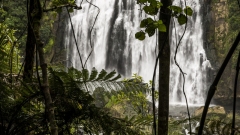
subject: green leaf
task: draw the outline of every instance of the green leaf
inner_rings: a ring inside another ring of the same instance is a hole
[[[150,3],[150,7],[155,8],[157,8],[157,1],[155,0],[151,0]]]
[[[102,70],[98,76],[99,77],[95,80],[97,81],[105,79],[104,78],[107,74],[107,73],[103,68]]]
[[[139,31],[141,32],[137,32],[135,35],[135,38],[140,40],[144,40],[145,38],[145,33],[143,31]]]
[[[161,21],[163,20],[157,20],[159,21],[154,21],[153,23],[156,28],[158,28],[159,25],[164,23]]]
[[[95,79],[96,79],[98,72],[94,67],[91,72],[91,74],[89,80],[90,81],[94,80]]]
[[[169,6],[168,8],[174,12],[179,13],[183,12],[182,11],[182,8],[178,6]]]
[[[145,31],[146,32],[148,33],[149,37],[153,36],[155,34],[155,30],[156,28],[154,24],[152,24],[148,26]]]
[[[164,5],[160,2],[157,2],[157,8],[159,8]]]
[[[187,21],[187,17],[185,15],[181,14],[178,16],[178,21],[180,25],[182,25],[186,23]]]
[[[107,81],[113,77],[115,77],[113,76],[117,73],[116,72],[115,70],[107,74],[103,80],[106,81]]]
[[[83,69],[82,72],[84,82],[85,80],[86,82],[89,78],[89,71],[87,69]]]
[[[187,6],[184,10],[184,13],[189,16],[192,16],[193,12],[193,10],[191,8]]]
[[[144,6],[143,9],[145,12],[146,13],[150,15],[156,15],[158,12],[158,8],[155,6]]]
[[[145,19],[143,20],[142,20],[140,24],[140,28],[143,28],[147,26],[148,25],[148,21],[149,20]]]
[[[151,18],[147,18],[148,24],[152,23],[153,21],[153,19]]]
[[[118,76],[115,77],[111,80],[109,81],[115,81],[121,78],[121,75],[119,73]]]
[[[140,28],[142,28],[147,27],[151,22],[152,24],[153,20],[152,18],[145,18],[147,19],[143,19],[140,24]]]
[[[165,25],[163,24],[159,24],[158,29],[160,32],[166,32],[166,30],[167,30]]]

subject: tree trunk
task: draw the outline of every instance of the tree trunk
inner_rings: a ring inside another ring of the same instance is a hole
[[[58,135],[58,129],[55,120],[54,108],[50,92],[49,87],[47,72],[47,65],[45,61],[43,49],[43,45],[39,39],[37,39],[37,50],[39,54],[40,65],[42,70],[42,74],[43,82],[41,88],[41,89],[43,92],[45,99],[46,114],[47,114],[50,125],[51,133],[53,135]]]
[[[50,122],[51,135],[58,135],[58,129],[56,124],[54,112],[54,108],[50,92],[49,87],[47,71],[47,65],[45,61],[43,48],[43,44],[41,41],[39,34],[40,25],[40,21],[42,16],[42,11],[41,7],[40,0],[30,0],[30,7],[33,6],[33,10],[29,14],[31,19],[29,19],[30,25],[29,25],[33,30],[33,38],[36,44],[40,62],[41,69],[42,71],[42,80],[43,80],[41,85],[40,88],[42,91],[44,95],[45,101],[45,108],[48,119],[49,124]],[[32,4],[33,2],[33,5]]]
[[[35,43],[36,42],[34,37],[33,30],[30,24],[30,22],[28,22],[28,28],[27,39],[25,53],[24,67],[23,76],[24,81],[28,81],[31,80],[33,73],[34,59]],[[33,11],[34,7],[33,5],[33,1],[31,0],[30,0],[29,7],[28,15],[30,15]],[[32,21],[32,19],[33,18],[29,17],[29,21]]]
[[[238,45],[240,41],[240,32],[239,32],[233,44],[230,49],[221,66],[213,82],[208,91],[207,99],[206,99],[202,115],[200,122],[199,128],[198,131],[198,135],[202,135],[205,121],[207,114],[210,103],[214,95],[219,81],[226,67],[232,56]]]
[[[171,12],[167,7],[171,5],[171,0],[162,0],[163,6],[160,11],[160,18],[166,26],[167,28],[167,32],[159,32],[158,42],[159,44],[159,52],[161,48],[163,49],[162,53],[160,57],[159,66],[159,97],[158,116],[158,135],[168,135],[168,126],[169,106],[169,86],[170,66],[170,53],[169,34],[169,28],[171,16],[170,17]]]

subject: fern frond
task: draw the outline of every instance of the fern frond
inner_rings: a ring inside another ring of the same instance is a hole
[[[68,68],[68,75],[72,77],[73,80],[80,80],[82,77],[82,72],[72,67],[70,68]]]
[[[93,68],[91,72],[91,73],[90,77],[88,81],[92,81],[92,80],[96,79],[98,72],[96,69],[97,68]]]
[[[115,81],[121,78],[121,75],[119,73],[118,76],[115,77],[111,80],[109,81]]]
[[[113,77],[115,76],[116,72],[114,69],[113,71],[107,74],[103,80],[106,81],[107,81]]]
[[[88,81],[89,77],[89,71],[87,69],[83,69],[82,72],[82,77],[84,82]]]
[[[107,74],[107,73],[103,68],[102,70],[98,76],[98,78],[94,80],[97,81],[105,79],[104,78]]]

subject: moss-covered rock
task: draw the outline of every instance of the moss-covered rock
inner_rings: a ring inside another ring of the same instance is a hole
[[[224,108],[225,107],[219,106],[211,106],[213,107],[209,107],[208,112],[208,114],[226,114],[226,112]],[[201,107],[195,110],[193,115],[196,116],[201,116],[202,112],[203,112],[204,106]]]

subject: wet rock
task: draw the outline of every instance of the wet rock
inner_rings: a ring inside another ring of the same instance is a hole
[[[225,107],[219,106],[211,106],[213,107],[209,107],[208,111],[208,115],[210,113],[214,114],[212,113],[219,114],[226,114],[226,112],[224,108]],[[194,116],[201,116],[202,112],[203,112],[204,106],[203,106],[199,108],[197,108],[194,112]]]

